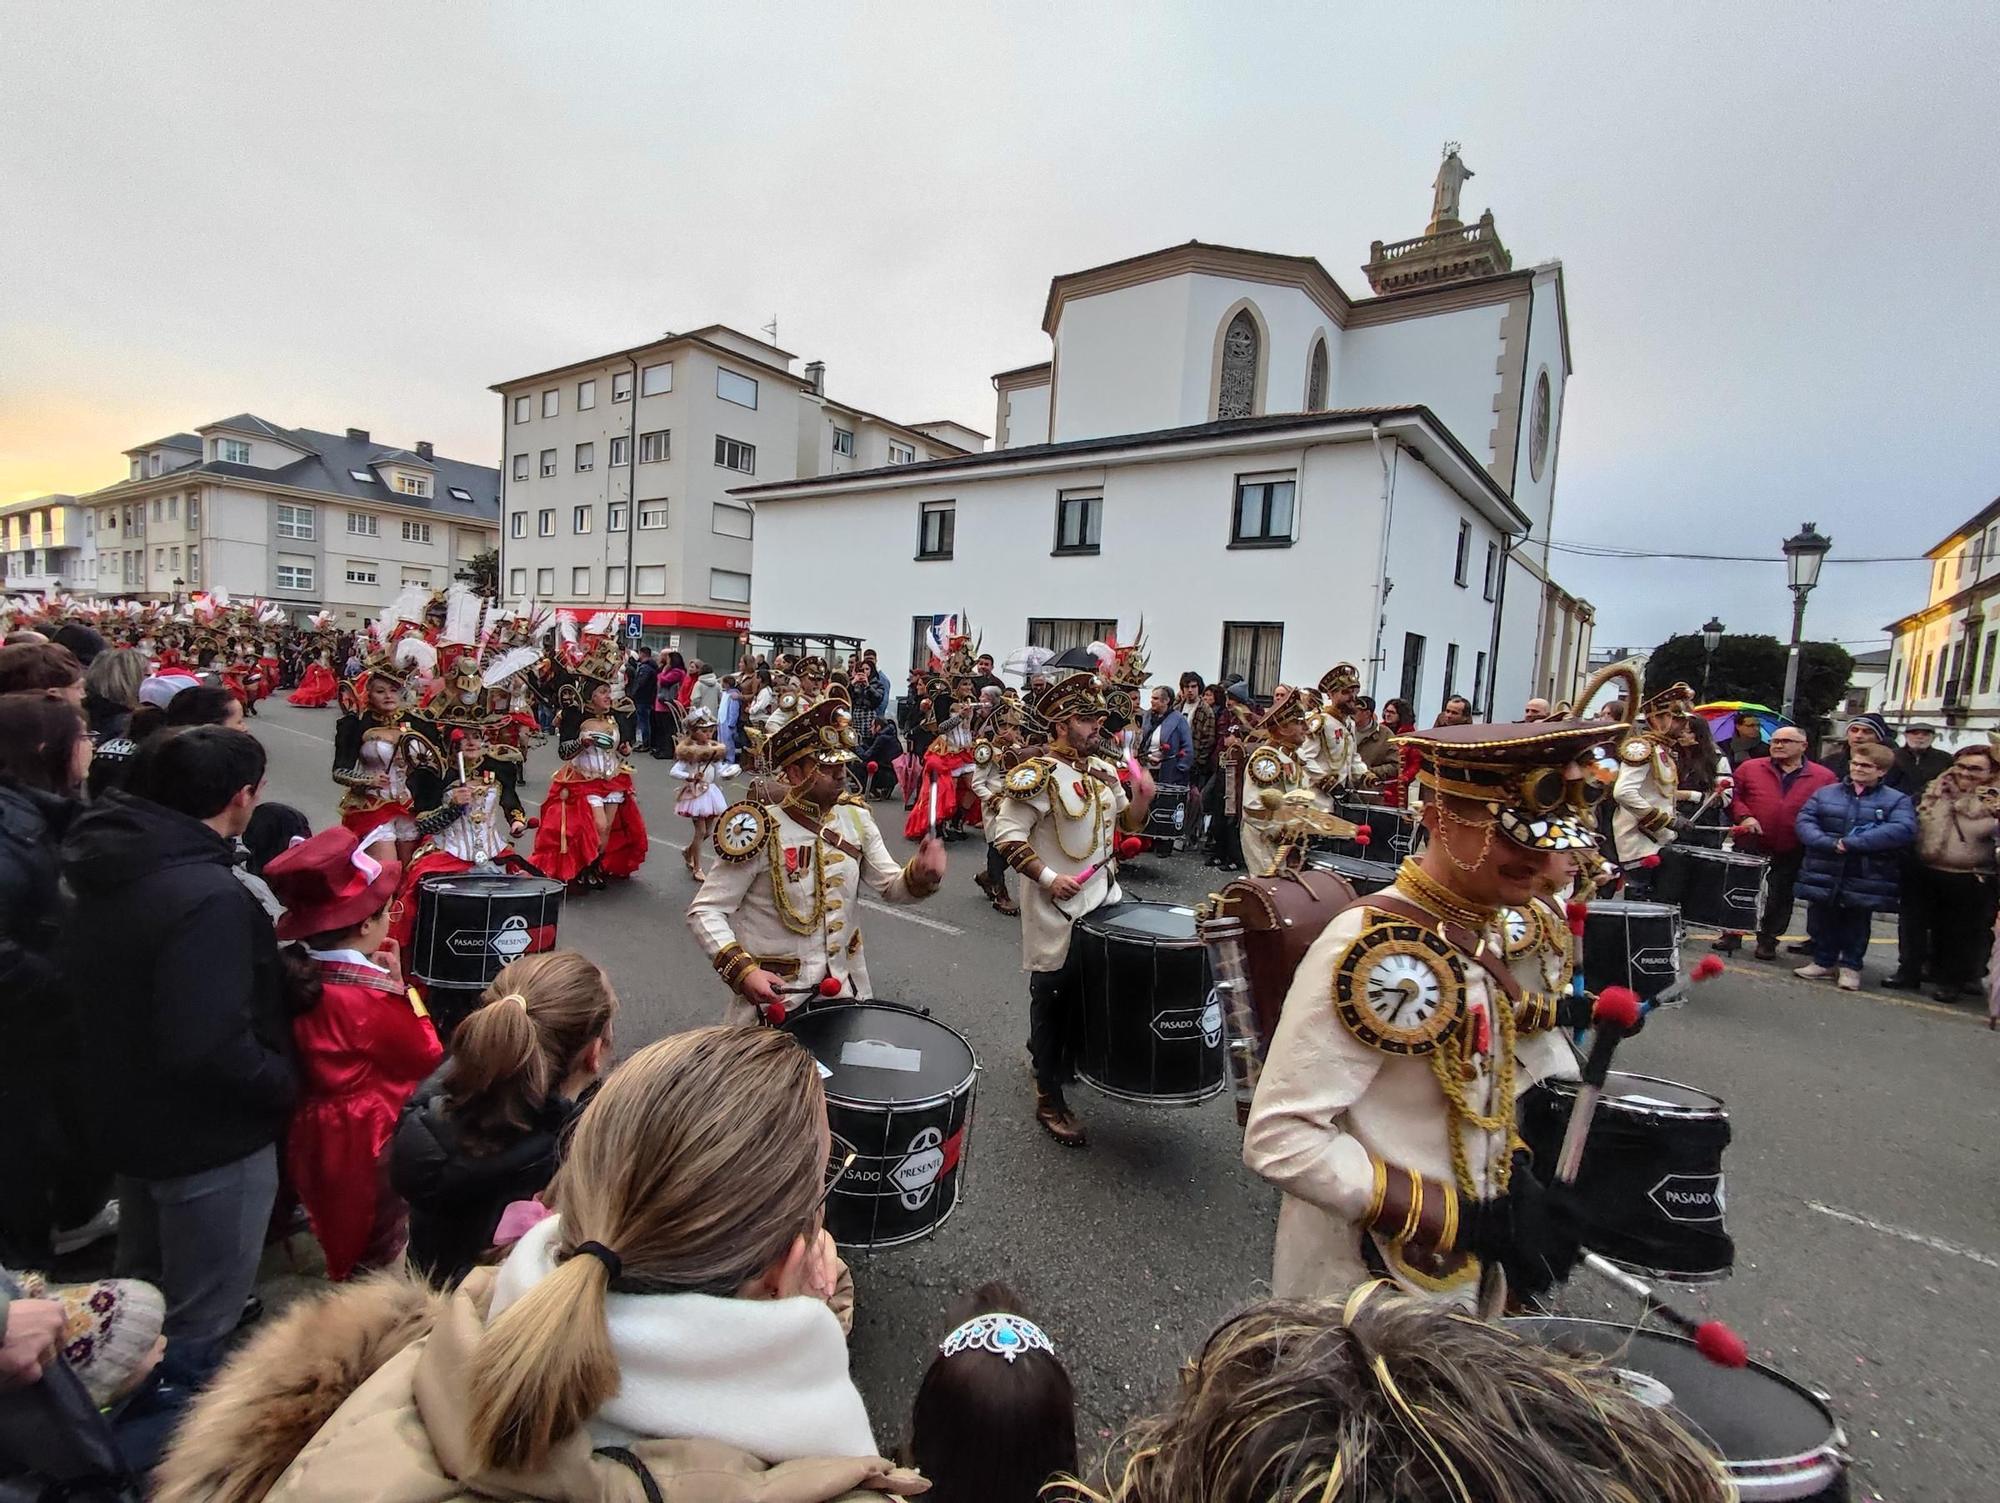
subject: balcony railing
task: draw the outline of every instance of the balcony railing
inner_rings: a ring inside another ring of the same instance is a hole
[[[1497,235],[1490,212],[1473,225],[1390,243],[1374,242],[1371,248],[1371,260],[1376,263],[1392,262],[1420,252],[1459,247],[1472,248],[1489,241],[1497,244]]]

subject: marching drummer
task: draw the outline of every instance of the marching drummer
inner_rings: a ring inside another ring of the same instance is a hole
[[[1599,722],[1548,722],[1438,727],[1403,738],[1419,752],[1430,844],[1403,862],[1394,885],[1339,912],[1306,952],[1286,1000],[1245,1128],[1244,1162],[1284,1191],[1274,1254],[1273,1291],[1281,1297],[1335,1297],[1379,1273],[1412,1290],[1470,1304],[1480,1289],[1483,1264],[1494,1263],[1517,1292],[1534,1293],[1566,1274],[1576,1254],[1568,1192],[1544,1190],[1515,1153],[1515,1099],[1538,1077],[1574,1073],[1574,1062],[1554,1038],[1527,1044],[1523,1026],[1540,1036],[1568,1013],[1555,993],[1524,985],[1510,965],[1502,910],[1556,889],[1569,875],[1571,855],[1595,844],[1589,806],[1603,786],[1586,771],[1589,749],[1624,728]],[[1542,978],[1553,989],[1560,966]]]
[[[1256,727],[1244,749],[1241,841],[1245,870],[1256,876],[1269,876],[1276,868],[1280,855],[1279,819],[1284,811],[1284,797],[1295,790],[1311,787],[1311,776],[1302,750],[1309,736],[1312,713],[1308,697],[1280,686],[1272,706]]]
[[[1087,1134],[1064,1096],[1074,1050],[1077,999],[1071,941],[1073,921],[1122,898],[1114,860],[1116,831],[1142,829],[1155,790],[1151,777],[1134,765],[1129,796],[1113,763],[1099,754],[1106,709],[1092,673],[1052,669],[1056,676],[1032,694],[1031,711],[1051,734],[1045,754],[1028,758],[1005,774],[991,838],[1004,860],[1021,874],[1023,968],[1029,972],[1029,1048],[1036,1081],[1036,1121],[1064,1146],[1083,1147]]]
[[[1678,836],[1677,802],[1699,800],[1700,794],[1679,789],[1680,771],[1679,748],[1687,737],[1694,692],[1684,683],[1676,683],[1643,700],[1638,707],[1646,725],[1616,742],[1619,768],[1613,787],[1613,843],[1616,858],[1626,870],[1626,891],[1633,897],[1644,898],[1651,893],[1658,854]]]
[[[1376,780],[1357,753],[1358,736],[1353,722],[1354,702],[1359,689],[1359,675],[1354,665],[1342,662],[1329,669],[1318,682],[1319,709],[1308,717],[1306,736],[1297,754],[1324,808],[1330,809],[1348,789],[1371,784]]]
[[[899,866],[892,858],[864,800],[844,791],[856,740],[846,705],[831,697],[806,706],[767,738],[764,754],[790,791],[777,803],[742,800],[720,814],[713,843],[722,861],[710,869],[687,912],[688,927],[734,995],[724,1021],[736,1024],[776,1021],[814,997],[864,998],[872,995],[858,919],[863,884],[889,903],[915,903],[935,893],[946,873],[945,852],[935,837],[926,837],[913,858]]]

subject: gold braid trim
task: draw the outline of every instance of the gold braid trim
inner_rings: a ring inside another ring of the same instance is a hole
[[[1462,925],[1477,934],[1482,933],[1494,923],[1498,908],[1486,908],[1471,904],[1428,875],[1415,857],[1405,857],[1397,872],[1396,885],[1404,890],[1413,901],[1440,919]]]
[[[901,871],[904,882],[913,896],[926,897],[936,890],[938,885],[935,879],[917,869],[917,858],[913,856],[903,864]]]

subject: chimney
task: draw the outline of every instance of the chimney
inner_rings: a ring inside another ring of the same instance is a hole
[[[434,458],[433,444],[429,441],[418,441],[415,446],[415,451],[422,459],[429,460]]]
[[[816,360],[805,365],[804,372],[813,394],[824,396],[825,392],[825,362]]]
[[[349,427],[346,431],[347,439],[352,442],[361,443],[367,443],[371,440],[368,430]]]

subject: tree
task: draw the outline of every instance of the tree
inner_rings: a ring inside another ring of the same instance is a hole
[[[1672,636],[1654,650],[1646,665],[1645,692],[1649,695],[1678,681],[1691,685],[1703,702],[1734,699],[1760,703],[1781,711],[1788,646],[1771,635],[1723,634],[1712,658],[1707,658],[1699,633]],[[1845,692],[1852,675],[1853,657],[1834,642],[1802,642],[1796,718],[1805,727],[1818,731]],[[1707,663],[1706,692],[1702,690],[1705,658]]]
[[[499,599],[499,557],[497,549],[490,549],[465,560],[456,574],[457,578],[470,584],[477,594],[488,599]]]

